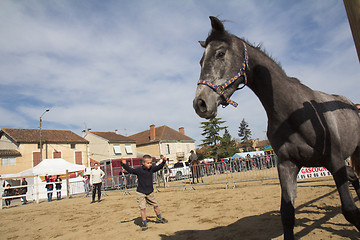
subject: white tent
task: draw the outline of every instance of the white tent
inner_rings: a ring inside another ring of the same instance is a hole
[[[34,187],[28,187],[27,199],[31,200],[36,198],[41,199],[46,198],[47,194],[45,187],[46,183],[41,181],[40,176],[51,175],[62,175],[66,174],[67,169],[69,173],[73,172],[84,171],[86,166],[77,164],[73,164],[63,159],[59,158],[57,159],[45,159],[38,164],[34,167],[24,171],[18,173],[12,174],[4,174],[0,176],[0,180],[11,179],[15,179],[26,178],[28,184]],[[82,180],[82,177],[70,178],[70,194],[76,194],[84,192],[84,188]],[[66,184],[62,183],[63,186],[61,191],[63,196],[66,194],[67,188]]]
[[[59,175],[66,174],[66,170],[68,170],[68,172],[75,172],[86,169],[84,165],[73,164],[63,159],[59,158],[55,159],[45,159],[39,163],[39,164],[34,167],[24,171],[18,173],[12,174],[5,174],[1,175],[1,179],[20,178],[24,177],[41,176],[45,176],[46,174],[51,175]]]

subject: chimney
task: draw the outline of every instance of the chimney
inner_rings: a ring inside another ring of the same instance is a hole
[[[184,127],[180,127],[179,129],[179,133],[182,133],[180,134],[185,135],[185,132]]]
[[[118,134],[118,129],[115,129],[115,133]]]
[[[86,130],[82,130],[82,137],[84,138],[86,135]]]
[[[150,141],[156,140],[155,139],[155,125],[153,124],[151,125],[150,126]]]

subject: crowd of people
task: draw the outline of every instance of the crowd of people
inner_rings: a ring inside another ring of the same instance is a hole
[[[19,197],[22,199],[23,203],[23,204],[27,204],[28,202],[26,198],[27,188],[28,183],[27,182],[25,178],[22,178],[20,187],[12,187],[10,183],[6,184],[4,191],[5,202],[5,207],[8,208],[10,207],[12,199],[20,198],[16,196],[22,195],[22,197]],[[4,183],[5,185],[5,182]]]
[[[230,158],[226,161],[223,159],[218,159],[214,162],[218,167],[218,169],[222,174],[225,170],[235,172],[246,171],[256,169],[262,170],[261,169],[271,168],[276,166],[276,160],[277,159],[272,156],[267,154],[265,155],[261,153],[262,154],[256,154],[252,156],[249,154],[242,158]]]

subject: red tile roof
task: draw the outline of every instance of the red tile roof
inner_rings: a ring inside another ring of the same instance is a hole
[[[195,140],[185,135],[184,135],[177,131],[165,125],[164,126],[158,127],[155,128],[155,139],[150,141],[150,129],[130,136],[129,137],[136,140],[136,144],[139,146],[140,145],[144,145],[152,143],[156,143],[162,141],[182,141],[195,142]]]
[[[21,153],[18,151],[14,149],[1,149],[0,152],[0,157],[11,156],[21,156]]]
[[[42,129],[41,133],[42,135],[42,141],[48,143],[90,143],[85,139],[69,130],[48,130]],[[40,129],[19,129],[5,128],[1,128],[0,136],[4,134],[8,136],[16,142],[21,143],[40,143]]]
[[[114,132],[95,132],[91,131],[89,132],[95,135],[99,136],[105,139],[109,140],[109,142],[137,142],[134,139],[118,134]]]

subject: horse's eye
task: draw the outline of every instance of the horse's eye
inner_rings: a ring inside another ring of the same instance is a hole
[[[221,58],[225,56],[225,52],[220,52],[216,54],[216,58]]]

